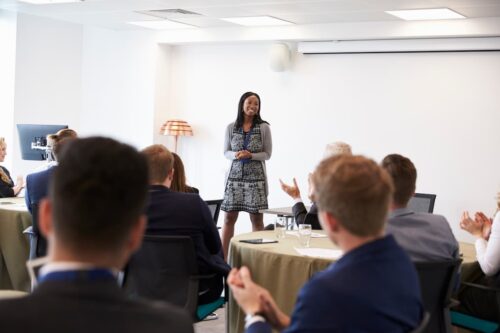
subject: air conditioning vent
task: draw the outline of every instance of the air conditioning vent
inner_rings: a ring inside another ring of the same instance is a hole
[[[137,11],[137,13],[139,13],[143,14],[160,18],[177,18],[184,17],[201,16],[201,14],[194,12],[182,9],[159,9],[157,10],[153,10]]]

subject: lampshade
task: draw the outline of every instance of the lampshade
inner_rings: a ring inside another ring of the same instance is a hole
[[[187,122],[182,120],[175,119],[173,120],[169,120],[162,125],[160,132],[163,135],[176,136],[193,136],[193,132],[191,127]]]

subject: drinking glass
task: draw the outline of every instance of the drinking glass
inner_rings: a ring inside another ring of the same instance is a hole
[[[276,238],[279,239],[281,238],[285,238],[285,225],[286,221],[284,217],[280,216],[278,216],[275,221],[275,230]]]
[[[310,243],[311,236],[312,232],[312,229],[310,224],[300,224],[299,227],[299,242],[302,247],[309,247]]]

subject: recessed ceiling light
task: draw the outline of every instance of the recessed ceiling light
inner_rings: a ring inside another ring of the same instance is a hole
[[[392,15],[405,20],[430,20],[453,19],[462,19],[466,17],[458,13],[447,8],[437,8],[435,9],[421,9],[407,10],[385,11],[385,12]]]
[[[85,0],[19,0],[17,1],[33,4],[52,4],[71,3],[82,2]]]
[[[126,22],[129,24],[135,25],[150,29],[162,30],[171,29],[195,28],[195,26],[168,20],[150,20],[148,21],[142,21]]]
[[[272,17],[268,16],[257,16],[253,17],[239,17],[221,18],[221,20],[227,21],[233,23],[246,26],[275,26],[292,25],[293,23]]]

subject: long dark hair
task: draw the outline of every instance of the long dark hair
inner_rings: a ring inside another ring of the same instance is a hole
[[[174,174],[172,182],[170,188],[172,191],[179,192],[188,192],[187,189],[186,179],[184,166],[182,161],[180,157],[175,153],[172,153],[172,154],[174,158],[174,165],[173,163],[174,170]]]
[[[235,124],[235,128],[240,128],[243,126],[244,116],[243,106],[246,99],[251,96],[255,96],[258,99],[259,103],[259,108],[258,112],[253,118],[253,123],[252,127],[258,124],[265,123],[269,124],[268,122],[263,120],[260,115],[261,105],[261,101],[260,97],[257,93],[251,92],[245,92],[241,97],[239,101],[238,108],[237,118]]]

